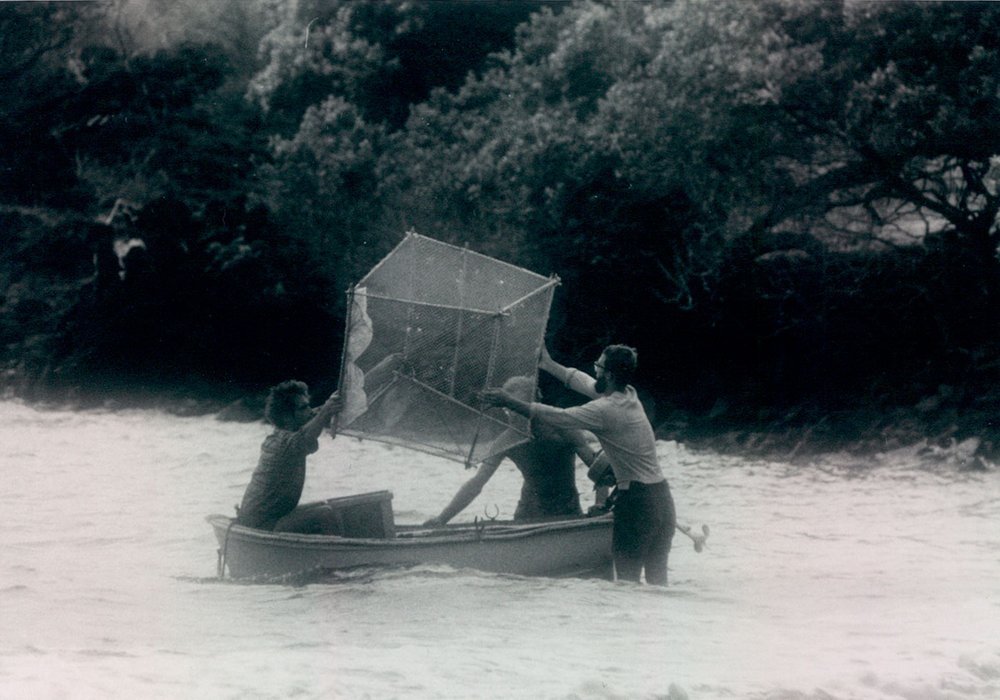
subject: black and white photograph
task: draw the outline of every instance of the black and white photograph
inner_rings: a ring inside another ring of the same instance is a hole
[[[947,0],[0,0],[0,700],[987,700],[1000,697],[1000,2]]]

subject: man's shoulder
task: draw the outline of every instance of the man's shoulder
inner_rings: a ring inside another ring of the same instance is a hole
[[[620,391],[616,391],[607,397],[617,405],[629,404],[639,402],[638,394],[635,388],[631,385],[626,385],[626,387]]]
[[[305,441],[297,440],[299,433],[285,429],[279,428],[266,437],[262,446],[262,450],[266,452],[273,453],[289,449],[294,449],[302,441],[302,448],[309,450],[316,441]]]
[[[615,393],[603,394],[594,398],[582,405],[586,406],[590,406],[602,408],[609,408],[613,407],[621,401]]]
[[[615,414],[630,413],[643,407],[635,388],[630,385],[624,389],[600,396],[585,404],[590,410],[604,414]]]
[[[264,439],[264,445],[274,445],[286,442],[294,436],[295,432],[280,428],[275,428],[275,430]]]
[[[596,417],[614,413],[618,410],[618,404],[613,397],[606,395],[602,395],[566,409],[571,414],[581,417]]]

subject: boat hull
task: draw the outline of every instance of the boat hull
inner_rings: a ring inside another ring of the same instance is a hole
[[[405,566],[432,564],[527,576],[606,576],[610,574],[612,561],[611,516],[583,517],[526,524],[488,521],[469,525],[455,525],[432,529],[398,525],[390,538],[367,538],[268,532],[239,525],[226,515],[212,515],[207,518],[219,542],[220,574],[227,572],[234,578],[268,578],[358,567]]]

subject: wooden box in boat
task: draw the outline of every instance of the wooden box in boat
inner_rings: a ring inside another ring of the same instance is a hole
[[[220,573],[227,571],[234,578],[267,578],[357,567],[437,564],[507,574],[549,576],[606,575],[612,567],[611,516],[566,518],[524,523],[492,520],[433,528],[392,524],[391,493],[381,492],[328,500],[330,505],[343,514],[344,535],[313,535],[264,531],[238,525],[228,516],[212,515],[207,518],[219,541]]]

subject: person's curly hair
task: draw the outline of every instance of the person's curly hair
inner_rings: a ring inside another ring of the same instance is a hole
[[[264,415],[267,421],[279,428],[286,429],[290,427],[292,419],[296,413],[297,399],[304,397],[308,398],[309,394],[308,386],[303,382],[295,380],[290,380],[281,383],[271,388],[265,404]]]
[[[604,351],[604,371],[613,375],[618,382],[623,386],[631,383],[634,377],[638,363],[636,350],[629,346],[617,344],[608,346]]]

